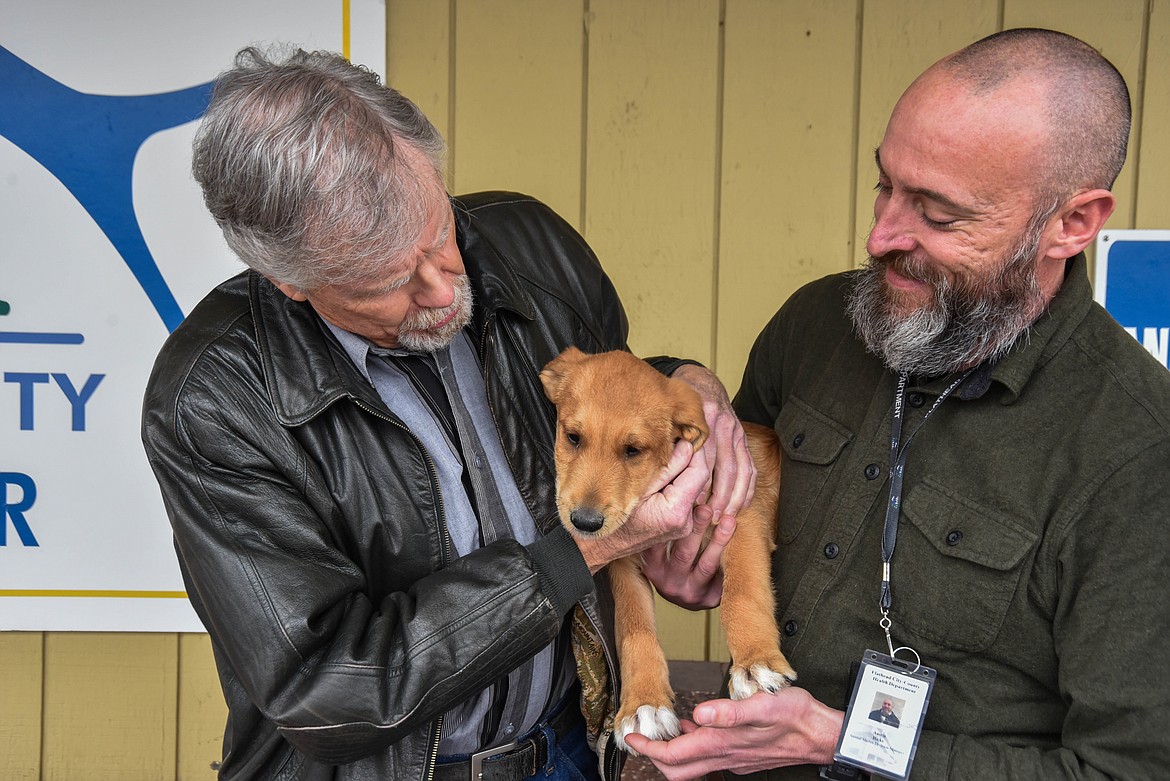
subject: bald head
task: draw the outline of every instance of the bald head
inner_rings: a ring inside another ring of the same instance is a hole
[[[1047,124],[1046,154],[1035,162],[1036,185],[1045,199],[1063,199],[1080,189],[1111,189],[1125,161],[1131,120],[1130,96],[1123,77],[1107,59],[1086,43],[1074,37],[1051,30],[1024,28],[1008,30],[987,37],[938,62],[926,74],[944,75],[966,89],[972,99],[1007,103],[1027,101]]]
[[[1012,30],[987,38],[933,65],[906,90],[893,110],[876,157],[879,176],[874,205],[875,221],[866,243],[870,261],[851,293],[850,313],[867,346],[896,371],[932,376],[968,368],[1007,351],[1053,300],[1065,280],[1069,260],[1089,247],[1117,202],[1110,189],[1124,161],[1129,125],[1128,93],[1123,80],[1108,62],[1080,40],[1046,30]]]

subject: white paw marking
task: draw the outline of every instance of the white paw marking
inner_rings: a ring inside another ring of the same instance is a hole
[[[634,756],[641,756],[629,746],[624,739],[628,734],[639,733],[652,740],[667,740],[680,734],[680,725],[677,717],[670,708],[645,705],[638,708],[634,716],[625,717],[617,726],[614,735],[619,747]]]
[[[775,671],[762,664],[752,665],[749,671],[738,667],[732,669],[730,677],[729,688],[732,699],[739,700],[749,698],[760,690],[775,694],[790,683],[788,677],[781,673]]]

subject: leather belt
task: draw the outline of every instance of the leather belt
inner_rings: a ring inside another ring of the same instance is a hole
[[[536,726],[529,735],[514,742],[490,748],[471,755],[469,759],[454,762],[436,763],[433,776],[433,781],[519,781],[534,775],[549,762],[549,744],[545,733],[541,727],[550,727],[559,741],[581,720],[576,697],[570,697],[557,712]]]

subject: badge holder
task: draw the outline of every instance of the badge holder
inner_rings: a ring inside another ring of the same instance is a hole
[[[909,776],[937,672],[917,661],[907,662],[873,650],[866,650],[854,686],[834,757],[836,763],[866,770],[895,781],[906,781]]]

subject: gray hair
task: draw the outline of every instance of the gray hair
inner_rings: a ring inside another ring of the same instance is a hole
[[[978,95],[989,93],[1016,79],[1034,79],[1045,87],[1047,98],[1044,108],[1051,135],[1050,154],[1038,172],[1040,194],[1044,198],[1066,198],[1079,189],[1111,189],[1125,161],[1131,122],[1131,105],[1128,87],[1118,70],[1092,46],[1072,36],[1052,30],[1036,28],[1009,29],[983,38],[944,60],[939,65]]]
[[[236,54],[235,67],[220,75],[194,142],[192,171],[203,190],[205,202],[230,247],[250,267],[273,280],[305,291],[328,285],[362,283],[385,277],[387,265],[397,262],[419,240],[428,216],[445,193],[441,184],[445,147],[439,132],[409,99],[381,83],[378,75],[333,53],[296,50],[282,57],[248,47]]]

